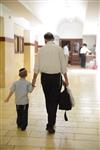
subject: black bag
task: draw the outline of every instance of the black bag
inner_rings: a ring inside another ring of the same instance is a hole
[[[64,117],[65,121],[69,121],[68,120],[66,113],[66,109],[67,111],[72,109],[72,103],[70,97],[70,96],[65,85],[64,84],[64,89],[61,93],[60,91],[59,100],[59,109],[61,110],[65,110]]]
[[[59,109],[64,110],[71,110],[72,108],[72,104],[69,93],[68,92],[66,86],[64,86],[64,89],[61,93],[60,91],[59,100]]]

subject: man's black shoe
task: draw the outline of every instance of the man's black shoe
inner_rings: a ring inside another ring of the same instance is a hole
[[[55,132],[56,131],[52,128],[48,129],[48,131],[50,134],[54,134]]]
[[[25,128],[21,128],[22,131],[25,131],[27,129]]]
[[[54,134],[55,133],[55,129],[48,127],[46,127],[46,131],[47,130],[49,134]]]

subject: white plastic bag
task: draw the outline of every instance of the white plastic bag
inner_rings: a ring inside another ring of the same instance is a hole
[[[72,104],[72,107],[76,106],[75,105],[75,101],[71,90],[69,86],[67,88],[68,93],[69,93]]]

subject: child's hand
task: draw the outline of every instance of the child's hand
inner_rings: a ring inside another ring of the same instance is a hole
[[[13,93],[14,92],[10,91],[7,97],[4,101],[4,102],[8,102]]]

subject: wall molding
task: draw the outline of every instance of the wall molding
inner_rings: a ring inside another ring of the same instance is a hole
[[[14,41],[14,39],[7,37],[0,37],[0,41],[9,42],[13,43]]]
[[[24,46],[36,46],[36,44],[34,43],[26,43],[25,41]],[[42,47],[42,45],[37,45],[38,48]]]
[[[26,43],[25,41],[24,46],[35,46],[35,44],[33,43]]]
[[[14,41],[14,39],[13,38],[5,37],[0,37],[0,41],[13,43]],[[25,41],[24,46],[36,46],[35,43],[28,43],[30,42],[26,43]],[[44,45],[38,45],[38,48],[42,47]]]

